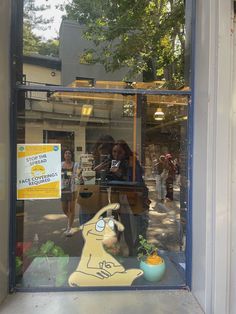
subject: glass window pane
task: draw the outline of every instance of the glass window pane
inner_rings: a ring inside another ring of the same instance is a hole
[[[23,27],[23,68],[22,79],[26,92],[18,92],[17,119],[17,196],[16,264],[17,286],[27,288],[47,287],[120,286],[185,286],[185,244],[188,204],[187,196],[188,188],[188,126],[189,97],[191,1],[178,0],[174,1],[116,1],[52,0],[24,0]]]
[[[94,93],[92,85],[88,92],[48,92],[28,91],[19,95],[17,123],[17,225],[16,260],[17,286],[27,288],[45,287],[124,286],[181,286],[185,284],[185,247],[187,200],[187,138],[188,96],[184,95],[124,94],[118,93],[104,92]],[[157,275],[153,275],[144,261],[146,252],[149,256],[148,260],[152,268],[158,268]]]

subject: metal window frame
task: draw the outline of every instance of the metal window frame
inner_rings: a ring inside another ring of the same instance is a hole
[[[190,91],[170,90],[156,90],[134,89],[103,89],[92,87],[87,88],[83,87],[79,88],[74,88],[49,85],[45,86],[35,85],[28,86],[23,84],[21,75],[22,73],[22,33],[19,37],[20,29],[19,25],[23,24],[21,20],[23,12],[23,0],[11,0],[12,6],[11,44],[11,55],[10,59],[11,73],[10,128],[10,136],[11,140],[10,147],[10,154],[12,157],[10,162],[11,168],[10,193],[10,209],[9,248],[9,292],[20,291],[24,292],[71,291],[106,291],[111,290],[115,291],[124,290],[151,290],[184,289],[191,290],[192,282],[192,169],[193,147],[193,128],[194,106],[193,102],[194,96],[194,78],[195,24],[195,5],[195,0],[185,0],[190,3],[191,11],[191,45],[190,62],[191,68],[190,79],[192,87]],[[187,202],[187,220],[186,243],[185,255],[186,257],[186,269],[185,271],[186,285],[182,286],[175,285],[171,286],[161,287],[157,285],[147,286],[111,287],[102,287],[70,288],[64,287],[24,288],[16,287],[15,260],[16,228],[16,186],[15,182],[17,173],[16,170],[16,126],[18,99],[18,94],[23,91],[38,91],[51,93],[58,92],[104,93],[128,95],[180,95],[189,96],[187,133],[188,135],[187,153],[188,177]]]

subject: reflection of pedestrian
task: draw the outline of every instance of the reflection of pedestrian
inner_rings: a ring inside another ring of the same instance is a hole
[[[68,220],[67,228],[65,232],[66,236],[70,236],[73,234],[72,233],[71,229],[74,221],[75,213],[75,205],[77,194],[76,189],[77,191],[77,188],[75,183],[77,177],[78,179],[79,166],[77,162],[76,164],[73,160],[73,154],[71,150],[67,149],[64,152],[63,156],[64,160],[61,165],[61,196],[62,208],[65,215],[67,216]]]
[[[173,161],[172,156],[171,154],[168,154],[165,156],[166,160],[166,168],[168,171],[168,175],[166,181],[166,191],[167,189],[166,198],[169,200],[173,201],[173,185],[175,177],[176,169],[176,168]]]
[[[178,186],[180,186],[180,167],[179,162],[177,158],[175,158],[173,162],[175,167],[175,184]]]
[[[165,166],[166,162],[165,156],[163,155],[162,154],[159,158],[158,162],[154,165],[154,169],[156,176],[156,186],[157,198],[162,201],[165,199],[166,195],[166,180],[168,175],[168,171]]]

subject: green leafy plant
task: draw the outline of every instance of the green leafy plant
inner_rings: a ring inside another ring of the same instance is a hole
[[[154,244],[148,243],[147,239],[146,239],[141,235],[139,235],[139,243],[140,245],[137,250],[138,250],[138,258],[139,260],[145,257],[151,256],[153,255],[157,255],[158,253],[158,249]]]
[[[51,274],[55,273],[55,265],[57,270],[57,274],[55,277],[55,284],[56,286],[60,286],[64,284],[64,283],[67,278],[67,267],[69,260],[69,256],[64,252],[62,248],[56,245],[53,241],[49,240],[45,243],[44,243],[39,247],[33,247],[26,252],[25,254],[28,258],[33,259],[37,257],[41,257],[43,259],[38,259],[34,262],[34,266],[39,268],[40,269],[42,265],[42,260],[45,259],[48,265],[50,275]],[[54,264],[50,261],[50,257],[58,257],[56,264]],[[52,265],[53,265],[53,269],[52,270]]]
[[[20,257],[18,256],[16,256],[15,263],[16,275],[20,275],[22,271],[22,269],[23,263]]]
[[[148,242],[144,237],[140,235],[139,237],[139,241],[140,245],[138,248],[138,258],[140,261],[140,268],[143,272],[144,278],[149,281],[153,282],[161,280],[165,272],[166,266],[164,258],[158,255],[158,251],[157,247],[153,244],[149,243]]]
[[[46,243],[42,244],[39,248],[37,247],[33,247],[26,252],[26,256],[29,257],[33,258],[36,257],[54,257],[67,256],[69,255],[65,254],[63,250],[52,241],[50,240],[49,239]]]

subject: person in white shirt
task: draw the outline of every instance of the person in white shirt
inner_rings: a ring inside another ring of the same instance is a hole
[[[64,161],[61,164],[61,196],[62,208],[64,213],[68,219],[67,228],[65,232],[66,236],[72,236],[72,228],[75,216],[75,205],[77,197],[77,191],[76,180],[79,180],[78,176],[80,171],[78,163],[73,161],[73,153],[70,149],[66,149],[63,154]]]

